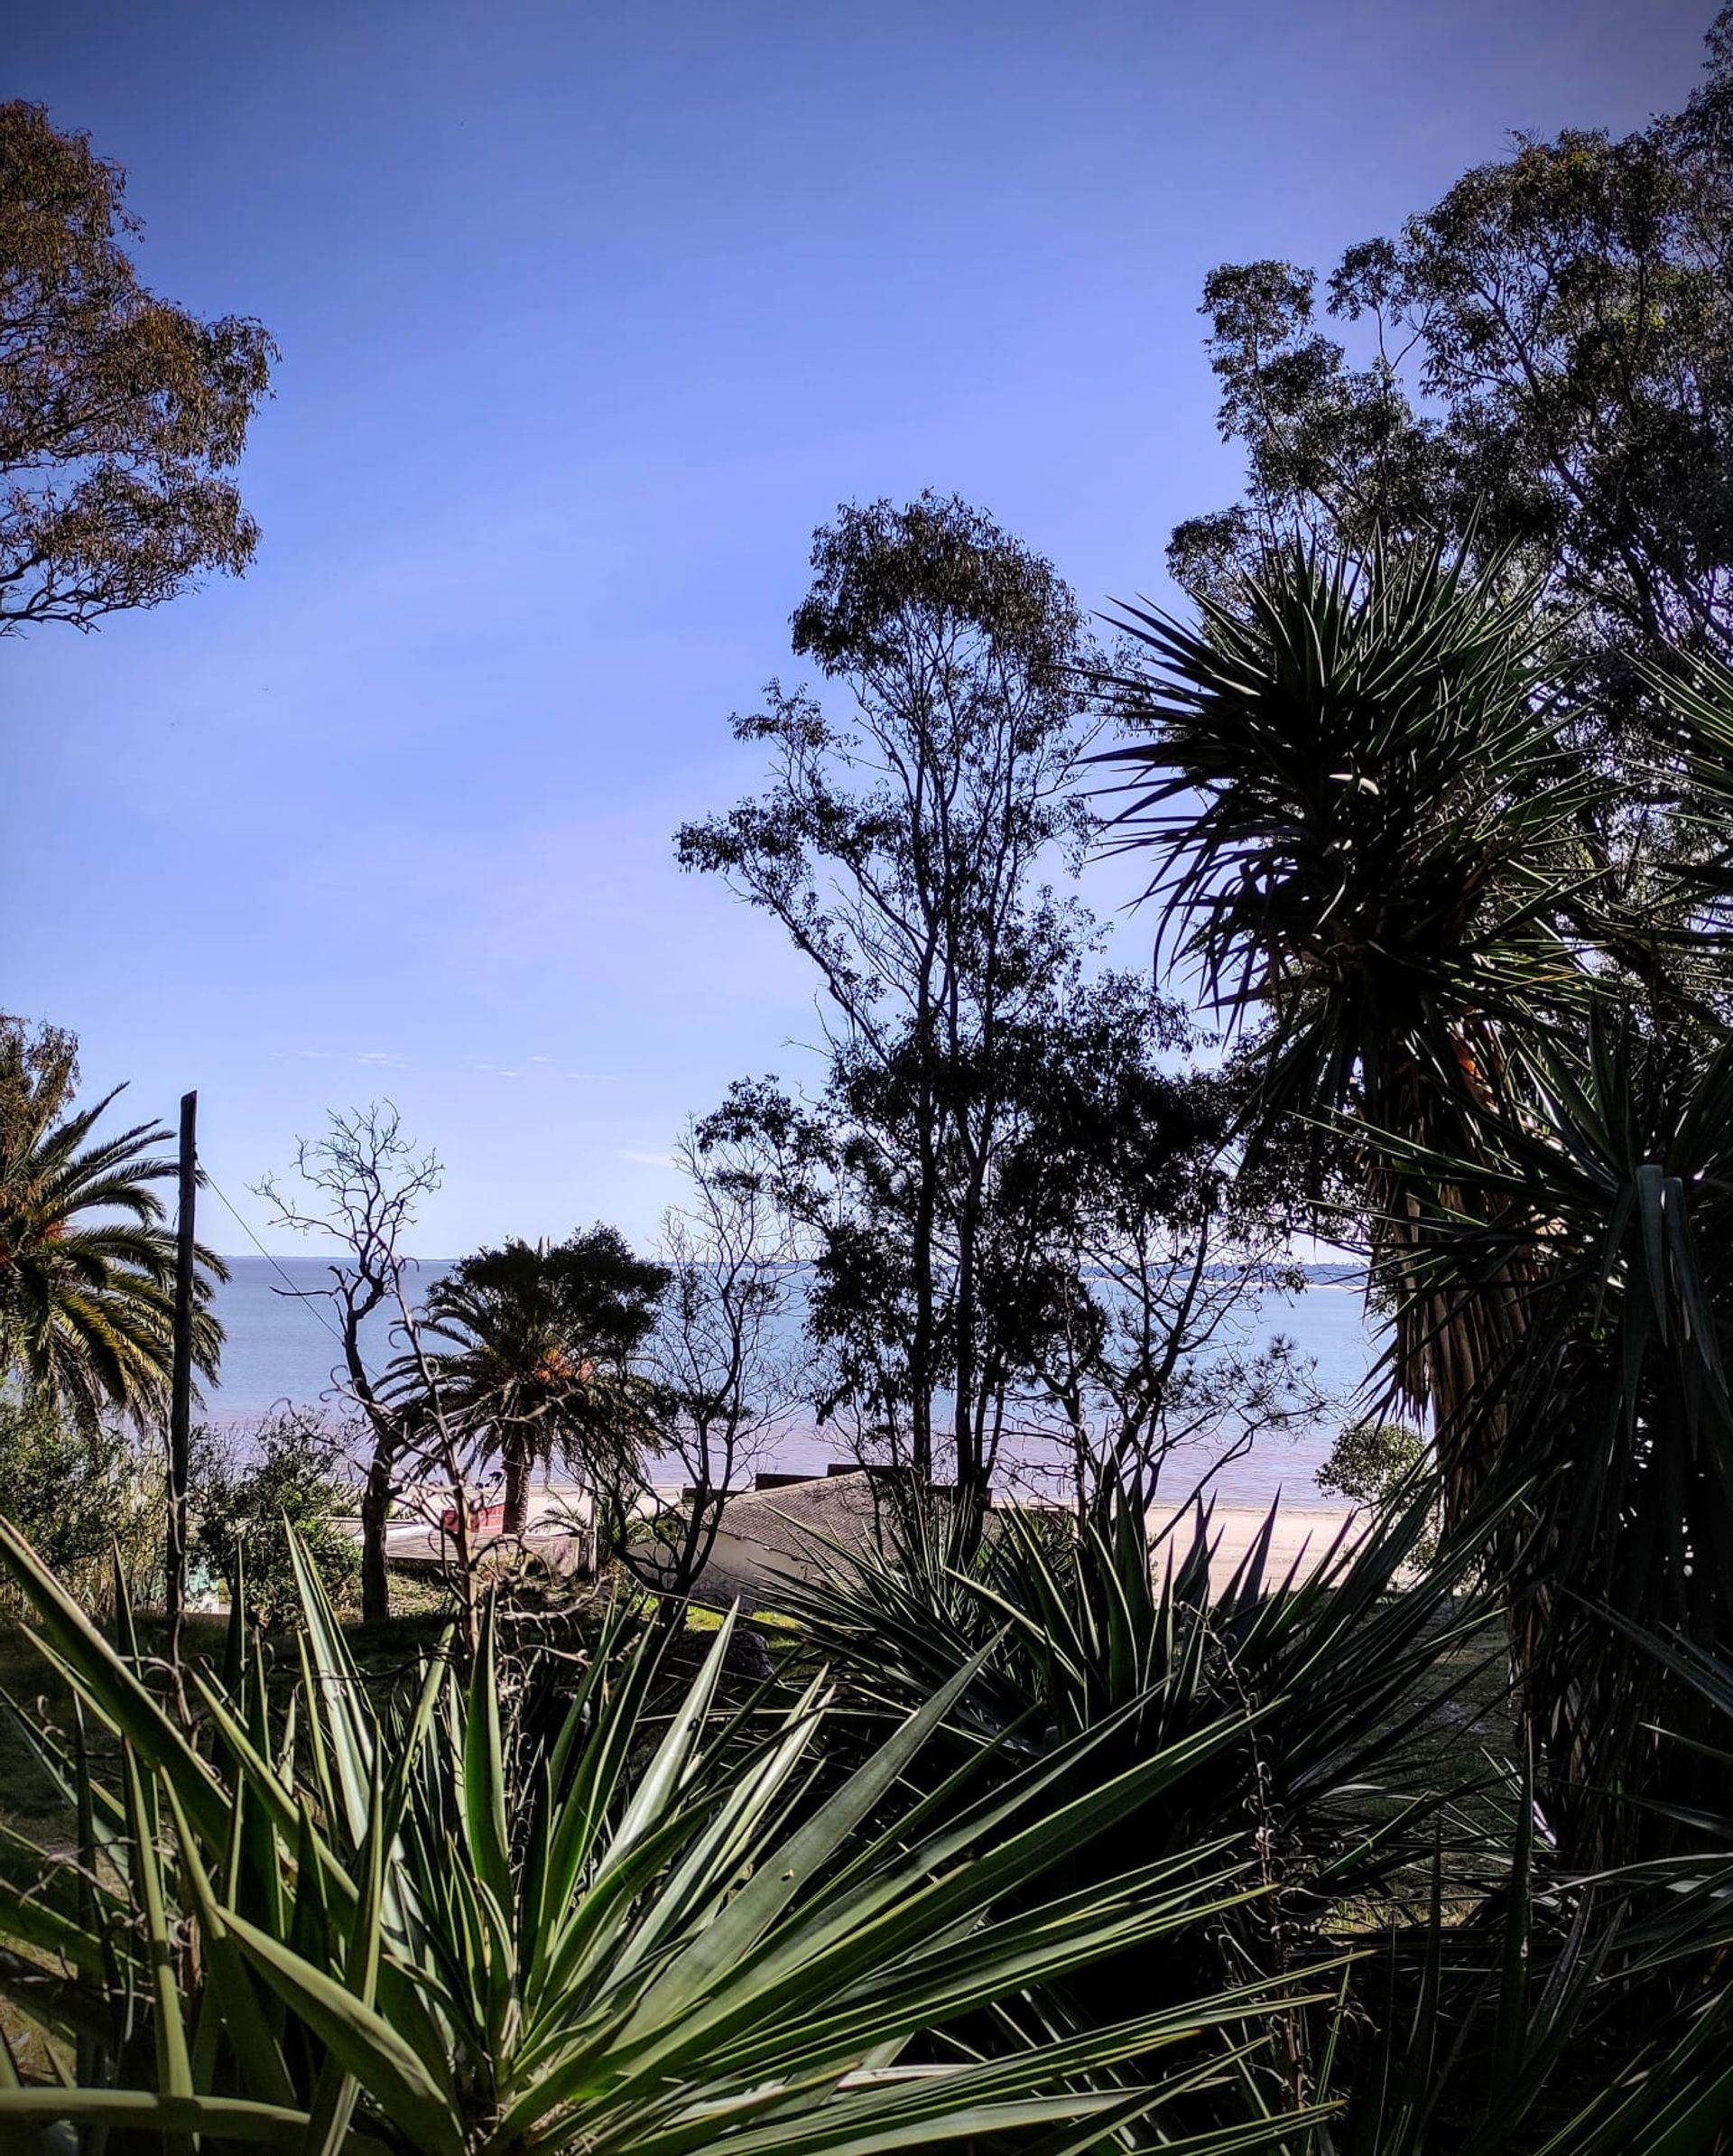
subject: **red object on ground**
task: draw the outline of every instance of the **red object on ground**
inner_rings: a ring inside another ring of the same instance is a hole
[[[468,1532],[472,1535],[478,1532],[497,1531],[504,1528],[505,1506],[500,1504],[485,1507],[469,1507],[468,1517]],[[440,1528],[443,1535],[455,1536],[458,1527],[458,1511],[452,1507],[440,1514]]]

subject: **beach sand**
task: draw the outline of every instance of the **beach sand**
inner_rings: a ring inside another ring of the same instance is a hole
[[[1266,1583],[1279,1583],[1293,1567],[1303,1577],[1323,1562],[1346,1528],[1350,1543],[1364,1531],[1363,1518],[1342,1506],[1283,1504],[1277,1509],[1265,1567]],[[1217,1503],[1209,1513],[1211,1586],[1222,1589],[1263,1530],[1269,1512],[1265,1506]],[[1172,1528],[1182,1508],[1155,1506],[1147,1515],[1153,1536]],[[1167,1544],[1177,1556],[1190,1547],[1189,1518],[1180,1519]]]

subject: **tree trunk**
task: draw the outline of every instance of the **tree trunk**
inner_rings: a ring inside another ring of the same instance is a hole
[[[989,1494],[981,1439],[981,1426],[978,1399],[975,1220],[968,1216],[959,1224],[955,1359],[955,1521],[961,1547],[973,1551],[983,1530]]]
[[[399,1428],[377,1399],[360,1352],[360,1328],[364,1320],[384,1298],[384,1287],[375,1284],[358,1300],[347,1295],[343,1301],[342,1344],[352,1392],[366,1415],[374,1437],[362,1503],[362,1604],[365,1622],[384,1622],[390,1616],[390,1594],[385,1550],[386,1529],[393,1492],[392,1481],[400,1439]]]
[[[963,1548],[973,1550],[981,1537],[990,1500],[989,1475],[984,1436],[988,1390],[978,1337],[978,1241],[985,1208],[986,1165],[996,1109],[987,1106],[982,1135],[969,1142],[970,1170],[959,1209],[957,1234],[955,1414],[957,1525]]]
[[[921,1102],[919,1182],[913,1232],[913,1260],[915,1278],[916,1310],[909,1356],[912,1428],[912,1474],[917,1487],[925,1490],[932,1478],[931,1413],[935,1324],[935,1297],[933,1274],[937,1171],[933,1111],[930,1093]]]
[[[392,1450],[385,1437],[376,1435],[362,1500],[363,1540],[361,1574],[363,1618],[368,1622],[383,1622],[390,1617],[390,1593],[385,1555],[385,1535],[392,1493]]]
[[[527,1529],[529,1491],[533,1464],[532,1449],[523,1432],[514,1429],[506,1431],[502,1449],[504,1471],[504,1501],[503,1533],[508,1537],[522,1536]]]

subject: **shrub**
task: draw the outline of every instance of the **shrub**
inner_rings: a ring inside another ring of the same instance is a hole
[[[49,1401],[0,1389],[0,1510],[4,1512],[86,1607],[106,1616],[112,1611],[116,1549],[132,1597],[147,1602],[160,1595],[166,1517],[165,1479],[162,1463],[145,1451],[136,1434],[116,1423],[80,1430]]]
[[[1376,1509],[1389,1502],[1406,1484],[1437,1483],[1436,1470],[1423,1434],[1411,1425],[1394,1421],[1362,1420],[1344,1426],[1315,1478],[1321,1490],[1342,1497],[1356,1505]],[[1411,1561],[1423,1567],[1430,1566],[1437,1554],[1438,1529],[1436,1517],[1433,1525],[1415,1545]]]
[[[316,1411],[284,1406],[244,1432],[200,1432],[194,1464],[192,1558],[212,1574],[233,1582],[239,1556],[249,1612],[267,1626],[294,1621],[300,1609],[287,1530],[292,1529],[334,1602],[340,1603],[351,1597],[359,1577],[359,1549],[337,1518],[354,1503],[344,1474],[348,1452],[343,1438]]]

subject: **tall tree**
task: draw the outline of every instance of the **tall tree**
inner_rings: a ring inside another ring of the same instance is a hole
[[[122,1087],[79,1111],[73,1106],[78,1077],[76,1042],[68,1032],[0,1018],[0,1362],[33,1394],[60,1407],[88,1430],[111,1410],[144,1423],[166,1412],[171,1361],[176,1244],[155,1186],[178,1174],[171,1131],[148,1120],[102,1139],[92,1134]],[[216,1373],[223,1331],[209,1306],[209,1281],[227,1278],[221,1259],[200,1247],[194,1327],[195,1364],[209,1378]]]
[[[425,1306],[426,1361],[451,1419],[501,1462],[505,1478],[504,1532],[524,1533],[532,1469],[556,1454],[582,1474],[591,1494],[630,1480],[650,1424],[635,1361],[653,1329],[669,1276],[666,1268],[637,1258],[616,1230],[600,1225],[556,1245],[514,1239],[465,1258],[431,1287]],[[421,1375],[418,1366],[403,1373],[412,1381]]]
[[[1507,156],[1473,169],[1398,234],[1351,246],[1325,283],[1325,306],[1342,335],[1318,327],[1318,278],[1311,269],[1274,259],[1220,266],[1203,288],[1224,436],[1245,445],[1249,487],[1239,506],[1183,523],[1174,533],[1169,565],[1192,590],[1208,590],[1297,534],[1358,553],[1374,538],[1465,542],[1487,555],[1512,548],[1571,625],[1581,674],[1614,709],[1630,710],[1642,694],[1631,661],[1664,645],[1727,657],[1733,556],[1733,9],[1723,8],[1710,31],[1706,79],[1683,107],[1623,138],[1572,128],[1550,140],[1518,135]]]
[[[1250,1038],[1260,1077],[1251,1120],[1297,1107],[1333,1131],[1359,1171],[1354,1203],[1377,1283],[1396,1308],[1397,1387],[1432,1411],[1450,1524],[1496,1505],[1492,1559],[1509,1600],[1522,1698],[1552,1822],[1583,1863],[1665,1841],[1665,1811],[1706,1799],[1680,1761],[1704,1734],[1703,1705],[1651,1645],[1673,1633],[1713,1655],[1733,1640],[1733,1515],[1726,1463],[1733,1426],[1724,1156],[1733,1071],[1713,983],[1729,887],[1733,674],[1707,662],[1650,685],[1678,726],[1668,763],[1636,770],[1654,813],[1634,830],[1627,877],[1610,880],[1587,833],[1608,825],[1617,783],[1602,759],[1576,753],[1576,711],[1549,695],[1527,590],[1497,561],[1476,574],[1441,551],[1346,563],[1291,548],[1186,625],[1146,611],[1128,624],[1144,657],[1117,684],[1141,737],[1123,752],[1138,792],[1126,813],[1153,847],[1165,925]]]
[[[1337,1117],[1443,1155],[1473,1156],[1481,1119],[1502,1098],[1512,1038],[1548,1024],[1587,994],[1590,970],[1576,913],[1592,868],[1580,832],[1600,783],[1563,746],[1564,719],[1547,705],[1531,590],[1509,591],[1502,564],[1476,576],[1442,550],[1353,562],[1293,545],[1227,599],[1204,599],[1196,627],[1146,609],[1127,616],[1129,661],[1112,686],[1136,739],[1111,755],[1132,776],[1123,821],[1132,841],[1151,847],[1169,947],[1196,962],[1206,998],[1256,1036],[1260,1080],[1247,1109],[1254,1129]],[[1397,1377],[1412,1405],[1435,1408],[1452,1513],[1470,1504],[1481,1480],[1472,1437],[1476,1406],[1509,1347],[1513,1308],[1498,1296],[1421,1295],[1412,1191],[1359,1139],[1365,1175],[1358,1199],[1376,1261],[1391,1268],[1402,1295]]]
[[[93,151],[86,135],[58,130],[40,105],[0,103],[0,636],[46,620],[88,627],[113,610],[159,604],[209,570],[238,574],[253,557],[259,534],[231,479],[253,414],[266,394],[276,348],[258,322],[231,316],[207,322],[142,286],[125,245],[141,228],[124,203],[125,172]]]
[[[934,1402],[949,1392],[958,1485],[967,1507],[985,1501],[984,1417],[978,1303],[981,1221],[1004,1103],[995,1087],[1000,1034],[1069,944],[1061,915],[1035,884],[1044,861],[1081,841],[1090,821],[1070,786],[1083,733],[1083,627],[1074,599],[1050,566],[966,503],[927,495],[900,509],[885,501],[845,510],[814,538],[811,590],[793,617],[793,648],[848,692],[848,718],[833,721],[811,695],[772,683],[763,712],[734,722],[737,738],[769,749],[772,779],[766,793],[678,834],[681,865],[722,875],[738,894],[778,920],[820,976],[833,1065],[861,1104],[879,1092],[879,1128],[906,1138],[897,1198],[909,1215],[909,1321],[901,1384],[912,1466],[923,1481],[934,1473]]]

